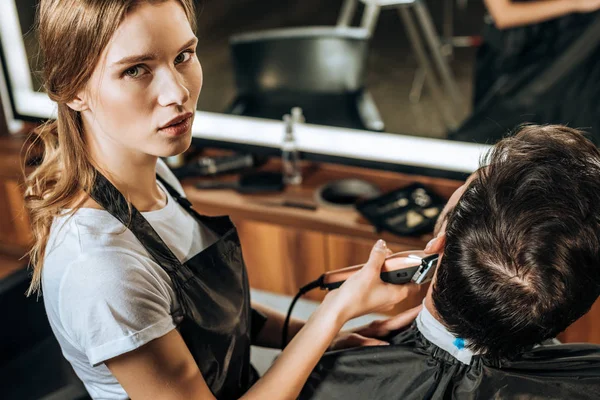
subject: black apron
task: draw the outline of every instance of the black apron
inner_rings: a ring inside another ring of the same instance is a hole
[[[140,212],[127,202],[123,195],[98,171],[94,188],[90,196],[101,206],[130,229],[150,255],[170,276],[180,307],[182,320],[178,329],[214,396],[219,399],[237,399],[246,392],[259,376],[250,364],[250,346],[252,340],[265,322],[265,317],[250,308],[250,292],[238,234],[228,216],[216,217],[202,216],[193,209],[191,203],[157,174],[157,177],[175,200],[200,223],[215,233],[220,239],[184,263],[180,262]]]
[[[522,354],[514,360],[502,362],[475,355],[469,365],[464,364],[444,350],[427,340],[413,324],[410,328],[388,338],[390,346],[367,347],[326,353],[312,373],[301,394],[299,399],[381,400],[470,399],[598,399],[600,395],[600,346],[589,344],[572,344],[540,346]]]

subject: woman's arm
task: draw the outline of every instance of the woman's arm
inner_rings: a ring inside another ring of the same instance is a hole
[[[600,0],[543,0],[528,2],[515,2],[511,0],[485,0],[485,3],[492,17],[497,28],[502,29],[533,24],[538,23],[572,13],[577,12],[589,12],[594,11],[600,8]]]
[[[386,256],[385,246],[375,246],[368,261],[362,269],[347,280],[340,289],[329,293],[321,304],[267,372],[242,398],[247,399],[289,399],[296,398],[313,368],[345,322],[360,315],[387,309],[404,299],[417,288],[412,285],[393,285],[382,282],[379,276],[382,265]],[[138,349],[106,361],[107,366],[132,399],[147,398],[170,400],[195,399],[214,399],[192,356],[176,329],[166,335],[148,343]]]
[[[106,365],[125,390],[131,399],[184,400],[201,399],[215,399],[181,336],[177,330],[173,330],[167,334],[133,351],[106,361]],[[319,307],[265,375],[256,383],[242,399],[289,399],[297,397],[309,374],[345,322],[327,307]]]
[[[106,365],[119,382],[131,399],[181,400],[186,399],[215,399],[178,330],[174,329],[165,335],[146,344],[137,349],[106,361]]]

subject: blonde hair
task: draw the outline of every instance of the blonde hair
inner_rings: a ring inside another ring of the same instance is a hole
[[[40,292],[41,274],[52,220],[65,209],[71,208],[71,215],[80,207],[85,198],[81,196],[82,190],[88,192],[92,189],[95,179],[95,170],[89,157],[84,139],[81,115],[66,105],[85,87],[98,63],[102,53],[127,13],[141,3],[161,3],[168,0],[40,0],[37,23],[40,48],[43,59],[44,90],[58,105],[57,119],[46,122],[33,132],[33,141],[27,153],[36,152],[42,144],[43,154],[41,163],[25,180],[25,204],[30,212],[34,242],[29,254],[33,272],[32,280],[26,295]],[[193,0],[175,0],[181,3],[194,32],[196,28]]]

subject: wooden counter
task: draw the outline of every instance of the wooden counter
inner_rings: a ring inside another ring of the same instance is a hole
[[[421,246],[430,237],[400,237],[388,233],[376,234],[374,227],[360,216],[358,211],[324,205],[320,205],[315,211],[283,206],[283,201],[297,202],[305,204],[316,204],[315,193],[321,186],[335,180],[357,178],[365,180],[377,186],[384,193],[418,181],[425,184],[447,199],[463,182],[457,181],[396,173],[330,164],[303,163],[303,184],[297,187],[287,188],[282,194],[252,195],[244,195],[232,190],[202,190],[194,188],[195,179],[186,180],[182,182],[187,195],[203,212],[213,215],[224,213],[239,219],[248,219],[297,228],[315,230],[327,233],[334,233],[372,240],[382,238],[394,242],[400,241],[408,245]],[[275,159],[261,169],[267,170],[279,170],[281,164]],[[228,180],[236,177],[226,177],[218,179]]]

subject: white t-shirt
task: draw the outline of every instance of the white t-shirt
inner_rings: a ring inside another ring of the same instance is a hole
[[[177,301],[169,276],[151,257],[131,232],[105,210],[82,208],[71,217],[63,216],[55,218],[51,228],[42,275],[43,298],[50,323],[65,356],[94,399],[127,399],[127,394],[105,365],[104,361],[133,350],[169,332],[177,326],[174,313],[177,309]],[[215,235],[200,224],[177,203],[159,182],[160,187],[167,195],[167,204],[163,209],[141,213],[181,262],[186,261],[216,241]],[[160,158],[156,170],[170,185],[183,194],[182,186]]]

